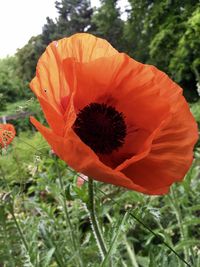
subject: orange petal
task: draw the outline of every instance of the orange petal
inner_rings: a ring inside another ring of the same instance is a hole
[[[73,69],[74,67],[73,79],[75,80],[71,83],[77,85],[71,87],[75,88],[74,105],[77,111],[81,109],[89,104],[93,102],[101,102],[101,98],[104,103],[107,96],[112,94],[113,90],[115,90],[115,82],[116,78],[119,74],[120,68],[124,65],[125,59],[125,55],[119,53],[118,56],[113,56],[104,58],[100,58],[87,63],[74,62]],[[63,67],[65,74],[66,80],[72,79],[70,76],[69,72],[71,68],[72,63],[67,59],[63,61]]]
[[[116,108],[120,112],[124,114],[127,127],[127,136],[125,140],[125,144],[118,150],[109,155],[101,155],[101,160],[108,165],[119,170],[130,162],[131,163],[140,159],[146,156],[150,149],[152,141],[152,135],[160,126],[170,115],[170,107],[168,103],[164,98],[160,96],[159,88],[154,84],[153,80],[155,75],[150,67],[133,60],[124,54],[121,54],[116,57],[111,57],[86,64],[79,64],[80,71],[78,72],[77,79],[77,91],[75,95],[75,105],[78,110],[92,102],[102,102],[110,104]],[[126,164],[122,162],[126,160]]]
[[[120,172],[112,169],[102,163],[98,158],[96,154],[77,137],[73,131],[70,131],[67,138],[63,138],[54,134],[51,130],[45,127],[32,117],[31,116],[31,121],[34,125],[41,133],[48,142],[56,154],[68,164],[77,171],[95,179],[99,181],[116,185],[124,187],[141,192],[150,194],[154,194],[154,192],[157,194],[163,194],[164,190],[156,189],[156,191],[150,191],[132,182],[133,181]]]
[[[170,108],[171,116],[161,128],[159,132],[154,138],[150,152],[147,157],[125,167],[122,171],[125,175],[132,179],[135,183],[151,190],[171,185],[173,182],[182,180],[191,165],[193,158],[193,148],[198,138],[197,125],[184,98],[181,94],[182,90],[164,74],[158,70],[154,70],[156,75],[155,77],[157,84],[160,88],[160,94],[167,99],[171,106]],[[168,92],[171,91],[171,94]]]
[[[119,75],[122,78],[118,85],[117,89],[112,91],[113,97],[118,99],[115,106],[118,111],[124,113],[126,120],[128,126],[133,126],[137,128],[149,131],[151,133],[159,126],[162,121],[166,119],[169,115],[170,107],[168,102],[164,98],[160,96],[160,89],[154,81],[154,77],[155,75],[150,66],[142,64],[130,58],[127,58],[127,66],[122,69]],[[123,72],[126,72],[126,76],[125,76]]]
[[[45,99],[38,97],[38,99],[45,115],[45,117],[49,125],[54,132],[58,135],[62,136],[64,135],[65,123],[63,116],[63,115],[58,113],[54,108],[54,107],[49,104]]]
[[[107,57],[112,56],[118,53],[108,42],[102,39],[97,38],[89,34],[82,33],[80,34],[76,34],[68,38],[64,38],[58,41],[54,41],[48,46],[46,50],[40,58],[37,65],[36,77],[31,81],[30,86],[31,88],[38,97],[44,98],[53,106],[56,111],[63,113],[61,102],[61,99],[69,95],[71,89],[68,82],[71,81],[65,79],[62,66],[63,59],[72,58],[78,62],[88,62],[103,57]]]
[[[111,46],[106,40],[99,38],[96,37],[90,34],[84,33],[77,33],[79,34],[75,34],[68,38],[64,38],[58,41],[51,43],[49,47],[56,52],[54,53],[59,56],[62,60],[66,58],[73,58],[78,62],[86,63],[103,57],[109,57],[118,54],[118,51]]]
[[[138,184],[143,187],[150,191],[158,189],[162,187],[168,187],[174,182],[181,180],[184,176],[188,170],[192,162],[192,153],[185,156],[187,157],[181,156],[177,157],[173,152],[167,154],[161,158],[159,158],[159,155],[156,156],[151,153],[145,158],[132,164],[131,164],[126,168],[122,171],[126,176],[132,179],[134,183]],[[172,157],[176,156],[176,158]]]
[[[74,70],[74,77],[75,81],[71,84],[77,83],[74,98],[74,107],[77,112],[84,107],[93,102],[101,102],[110,104],[117,107],[117,110],[124,113],[128,127],[128,132],[132,132],[132,128],[138,128],[139,130],[133,133],[128,133],[125,144],[123,148],[109,156],[101,156],[101,160],[108,166],[116,166],[117,162],[121,163],[124,158],[132,158],[134,154],[137,154],[132,161],[144,157],[149,149],[146,144],[147,144],[147,140],[152,133],[169,114],[169,106],[164,99],[159,96],[159,90],[156,88],[152,89],[152,82],[154,75],[150,68],[133,60],[124,54],[118,54],[118,56],[103,58],[84,64],[75,62],[73,66]],[[69,66],[71,63],[68,59],[63,61],[63,69],[65,70],[66,80],[69,77],[68,70],[70,70]],[[130,143],[130,136],[132,137],[131,144]]]

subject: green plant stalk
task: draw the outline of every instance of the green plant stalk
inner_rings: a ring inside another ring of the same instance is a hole
[[[161,240],[159,235],[155,232],[139,218],[133,213],[131,212],[129,212],[130,216],[133,218],[139,223],[146,229],[156,237],[160,240]],[[188,266],[191,267],[191,265],[176,252],[169,244],[162,240],[162,243],[169,249],[184,263]],[[111,197],[111,201],[119,207],[121,207],[119,203],[113,199]],[[97,190],[102,193],[105,197],[106,195],[107,194],[100,189]]]
[[[128,214],[129,216],[128,212],[124,214],[123,215],[121,220],[120,218],[117,222],[115,229],[116,229],[113,233],[113,235],[111,241],[109,245],[108,251],[104,260],[101,265],[101,267],[105,267],[108,266],[109,259],[110,260],[112,260],[112,255],[117,247],[117,242],[119,238],[119,236],[123,230],[123,227],[125,223],[126,220],[127,222]]]
[[[133,267],[139,267],[136,259],[134,248],[130,246],[130,245],[126,237],[127,236],[124,236],[124,240],[127,252],[130,260]]]
[[[64,189],[64,185],[62,179],[58,165],[57,158],[56,161],[56,165],[58,176],[60,187],[62,192],[61,193],[63,200],[62,199],[64,211],[66,222],[68,225],[70,229],[70,234],[75,254],[78,250],[79,251],[76,244],[76,240],[74,232],[74,228],[71,222],[69,214],[66,203],[67,201]],[[79,266],[83,266],[80,256],[79,257]]]
[[[131,246],[130,245],[125,234],[124,235],[123,237],[127,252],[132,265],[132,267],[139,267],[136,259],[134,248],[135,247]],[[106,215],[109,221],[112,223],[112,219],[108,213]],[[122,260],[122,264],[124,265],[125,264]],[[129,214],[129,213],[130,212],[126,213]]]
[[[20,236],[21,240],[24,245],[24,247],[25,247],[28,254],[29,254],[29,248],[24,236],[22,231],[20,227],[18,222],[14,213],[14,201],[12,197],[10,199],[10,203],[11,207],[10,212],[12,216],[17,229]],[[1,166],[0,167],[1,173],[3,178],[8,191],[10,191],[5,175],[5,174]]]
[[[29,248],[23,233],[18,222],[14,213],[13,206],[10,212],[12,216],[14,221],[19,234],[22,242],[24,245],[28,254],[29,254]]]
[[[177,204],[174,191],[172,186],[171,188],[171,192],[172,198],[170,198],[171,201],[174,208],[175,213],[177,220],[180,231],[181,237],[184,240],[186,240],[185,236],[185,232],[182,224],[182,217],[180,209],[178,205]],[[185,246],[184,250],[184,254],[186,261],[189,261],[189,252],[187,248]]]
[[[106,213],[106,216],[110,223],[113,223],[113,221],[110,215],[108,214],[110,213]],[[123,267],[127,267],[127,266],[123,259],[121,257],[120,262],[123,266]]]
[[[95,211],[95,205],[94,194],[94,190],[93,179],[89,178],[88,181],[88,197],[89,197],[87,205],[90,217],[91,224],[93,231],[98,246],[102,257],[102,261],[103,261],[107,253],[107,250],[103,236],[101,232],[97,218]]]
[[[66,200],[64,192],[62,192],[63,200],[63,206],[65,215],[66,221],[69,226],[70,230],[70,233],[72,241],[74,248],[75,252],[77,249],[75,238],[73,225],[72,225],[69,214],[66,203],[67,200]],[[59,177],[59,182],[62,189],[63,189],[63,185],[61,177]]]
[[[14,267],[15,267],[15,261],[14,263],[12,252],[11,254],[12,248],[10,243],[10,239],[7,232],[6,225],[6,223],[3,219],[3,227],[4,233],[5,243],[7,250],[10,255],[8,258],[9,266]]]
[[[22,192],[23,190],[24,189],[22,185],[23,183],[23,170],[21,166],[19,158],[17,152],[16,148],[14,145],[13,153],[13,157],[18,167],[17,169],[18,175],[19,178],[20,176],[21,185],[20,185]]]
[[[56,248],[55,249],[55,251],[54,256],[55,260],[59,267],[63,267],[65,266],[63,262],[62,258],[59,253],[59,250],[57,249],[57,245],[55,244],[53,240],[50,239],[46,233],[46,231],[44,235],[44,231],[42,231],[43,239],[45,240],[45,244],[48,249]]]

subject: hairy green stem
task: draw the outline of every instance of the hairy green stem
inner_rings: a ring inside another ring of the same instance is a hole
[[[104,259],[106,254],[107,254],[107,250],[99,225],[96,215],[95,208],[94,191],[93,179],[89,178],[88,183],[88,196],[89,198],[88,203],[87,205],[90,217],[91,223],[92,228],[97,242],[98,247],[99,247],[102,258],[103,259]]]

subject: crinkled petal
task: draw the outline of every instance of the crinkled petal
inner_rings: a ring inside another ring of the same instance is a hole
[[[95,153],[87,146],[83,144],[73,131],[70,131],[67,138],[63,138],[54,134],[53,131],[45,127],[32,117],[31,116],[31,121],[38,130],[44,137],[50,145],[56,154],[70,166],[77,171],[95,179],[99,181],[116,185],[124,187],[141,192],[148,194],[163,194],[168,189],[157,189],[154,191],[148,191],[147,189],[137,185],[132,182],[132,180],[127,177],[122,173],[111,168],[105,165],[100,161]]]
[[[61,40],[53,42],[50,45],[53,49],[57,51],[56,54],[57,54],[63,59],[70,57],[68,58],[73,58],[78,62],[86,63],[101,58],[109,57],[120,53],[110,45],[106,40],[99,38],[98,38],[93,35],[85,33],[77,33],[79,34],[75,34],[70,37],[61,39]]]
[[[50,44],[40,58],[37,65],[36,76],[29,85],[37,96],[45,98],[54,108],[54,109],[63,113],[63,111],[61,103],[61,99],[69,95],[72,89],[70,85],[70,77],[69,73],[67,81],[64,76],[62,65],[63,60],[69,58],[73,58],[76,62],[80,62],[85,63],[95,60],[99,58],[112,56],[118,53],[108,42],[102,39],[96,38],[95,36],[88,34],[83,33],[79,34],[76,34],[68,38],[64,38],[58,41],[55,41]],[[68,67],[68,72],[70,69]]]
[[[109,166],[115,167],[127,159],[132,158],[132,162],[147,155],[151,145],[150,137],[155,130],[169,115],[169,105],[163,98],[159,96],[159,92],[158,88],[152,88],[152,83],[154,74],[149,67],[134,60],[122,53],[116,56],[112,56],[105,58],[100,58],[91,62],[86,63],[74,62],[74,81],[72,84],[76,83],[76,89],[74,95],[74,99],[71,103],[77,113],[83,108],[91,103],[105,103],[112,106],[115,106],[118,111],[123,113],[128,127],[127,132],[127,137],[124,146],[117,151],[112,153],[110,156],[102,155],[100,157],[103,162]],[[68,79],[68,72],[70,61],[67,59],[63,61],[63,68],[65,72],[66,79]]]
[[[43,98],[38,97],[38,99],[43,110],[47,121],[52,130],[56,133],[55,134],[62,136],[64,135],[65,123],[63,116],[56,111],[53,106],[52,106]]]
[[[136,183],[150,190],[156,189],[161,187],[170,186],[173,182],[182,180],[191,165],[193,158],[193,148],[198,138],[197,125],[182,94],[182,91],[179,86],[169,79],[167,75],[160,71],[154,68],[155,76],[154,82],[160,87],[160,95],[166,98],[171,106],[171,116],[163,126],[154,138],[150,153],[144,158],[125,167],[122,172]]]
[[[78,62],[74,61],[73,69],[74,67],[73,79],[74,79],[72,83],[77,85],[74,86],[75,90],[74,104],[76,111],[78,111],[93,102],[104,102],[108,100],[107,97],[112,95],[113,92],[116,88],[116,77],[118,77],[121,69],[124,64],[125,60],[125,55],[119,53],[118,56],[112,56],[104,58],[100,58],[87,63]],[[66,80],[70,79],[69,78],[69,63],[70,65],[69,59],[63,60],[63,67],[65,74]]]

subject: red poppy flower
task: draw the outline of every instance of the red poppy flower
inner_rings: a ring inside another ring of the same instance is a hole
[[[14,126],[11,124],[0,124],[0,148],[3,148],[7,146],[11,143],[14,138],[16,134]]]
[[[37,67],[36,76],[32,81],[30,85],[39,100],[50,128],[46,128],[35,119],[31,118],[32,122],[48,142],[59,157],[75,170],[96,180],[124,187],[148,194],[165,194],[173,182],[181,181],[192,163],[193,155],[193,147],[197,139],[197,126],[191,114],[188,106],[182,94],[182,89],[176,84],[164,73],[152,66],[139,63],[123,53],[119,53],[106,41],[87,34],[78,34],[51,43],[39,60]]]

